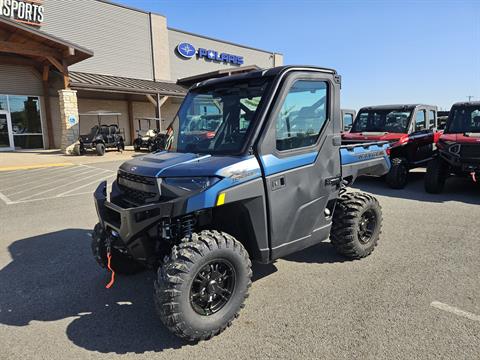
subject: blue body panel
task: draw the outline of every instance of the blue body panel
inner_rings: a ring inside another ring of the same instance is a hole
[[[292,169],[308,165],[314,163],[318,155],[318,151],[314,151],[309,153],[293,156],[283,158],[279,158],[272,154],[266,155],[261,158],[262,165],[266,176],[272,175],[278,173]]]

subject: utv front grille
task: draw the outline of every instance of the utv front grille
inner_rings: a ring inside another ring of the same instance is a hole
[[[122,191],[125,198],[124,200],[129,200],[135,204],[141,205],[146,203],[150,201],[154,201],[157,197],[157,193],[151,192],[146,192],[139,190],[137,190],[122,186],[119,187]]]
[[[157,184],[155,178],[149,177],[128,173],[124,171],[119,171],[117,182],[122,194],[122,200],[130,205],[141,205],[158,200],[160,196]]]
[[[126,179],[126,180],[147,185],[155,185],[156,183],[154,178],[138,175],[125,172],[120,170],[117,177],[121,178]]]

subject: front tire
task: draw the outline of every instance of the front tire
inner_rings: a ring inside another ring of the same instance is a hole
[[[105,154],[105,145],[103,143],[100,143],[96,144],[96,152],[98,156],[104,156]]]
[[[112,254],[111,267],[116,273],[124,275],[129,275],[137,273],[145,269],[144,267],[126,255],[116,248],[112,246]],[[107,253],[107,243],[106,245],[107,235],[100,224],[97,224],[94,229],[92,236],[91,248],[94,257],[97,262],[102,268],[106,269],[108,264]]]
[[[377,199],[370,195],[365,193],[345,193],[338,199],[334,213],[333,222],[330,239],[332,244],[338,252],[342,255],[352,259],[358,259],[366,257],[371,254],[377,245],[381,233],[382,221],[382,214],[381,207]]]
[[[427,171],[424,180],[424,185],[426,192],[433,194],[438,194],[442,192],[444,188],[447,176],[447,172],[448,166],[442,158],[438,157],[429,162],[427,167]]]
[[[388,174],[387,173],[386,181],[389,186],[394,189],[402,189],[406,186],[408,179],[408,174],[409,170],[408,168],[406,159],[402,158],[395,158],[391,160],[391,168]]]
[[[157,312],[164,325],[174,334],[189,341],[206,340],[222,332],[239,316],[239,312],[244,306],[244,302],[248,295],[248,290],[251,285],[251,263],[247,252],[241,243],[231,236],[225,233],[216,231],[203,231],[193,234],[191,239],[186,239],[179,245],[173,247],[171,254],[165,261],[158,271],[158,279],[155,283],[155,291],[154,296]]]

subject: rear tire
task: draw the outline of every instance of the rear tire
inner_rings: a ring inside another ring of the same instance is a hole
[[[358,259],[363,258],[371,254],[377,245],[381,233],[382,221],[382,214],[381,207],[377,199],[370,195],[365,193],[345,193],[338,199],[334,213],[333,222],[330,239],[332,244],[338,252],[342,255],[352,259]]]
[[[137,141],[135,141],[133,145],[134,147],[134,151],[139,152],[141,150],[141,146],[139,145]]]
[[[112,255],[111,266],[114,271],[119,274],[126,275],[134,274],[144,270],[144,267],[140,264],[136,262],[131,258],[124,254],[114,247],[112,249]],[[105,269],[107,268],[108,261],[107,257],[106,234],[101,225],[97,224],[94,229],[92,236],[91,248],[95,259],[100,266]]]
[[[244,302],[248,295],[248,290],[251,285],[251,263],[247,252],[241,243],[231,236],[225,233],[216,231],[204,231],[193,234],[191,239],[185,239],[179,246],[174,246],[170,256],[166,258],[164,264],[158,269],[158,279],[155,283],[155,289],[154,298],[158,315],[165,326],[174,334],[189,341],[207,340],[222,332],[239,316],[239,312],[244,306]]]
[[[103,143],[100,143],[96,144],[96,151],[98,156],[104,156],[105,154],[105,145]]]
[[[403,189],[406,185],[408,181],[408,172],[409,172],[406,159],[402,158],[395,158],[391,160],[391,168],[389,172],[386,177],[386,181],[389,186],[394,189]]]
[[[426,192],[433,194],[438,194],[442,192],[444,188],[447,175],[448,166],[442,158],[438,157],[429,162],[427,167],[427,171],[424,180],[424,185]]]

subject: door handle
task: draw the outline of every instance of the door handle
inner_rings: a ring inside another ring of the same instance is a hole
[[[272,179],[271,184],[272,191],[274,191],[285,187],[286,185],[286,180],[284,176],[280,176],[282,177],[279,177]]]

